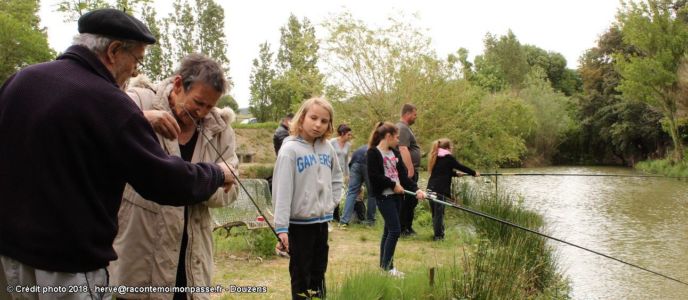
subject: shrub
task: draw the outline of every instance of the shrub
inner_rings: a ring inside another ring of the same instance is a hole
[[[280,123],[276,122],[265,122],[261,123],[243,124],[237,123],[233,123],[232,126],[235,129],[274,129],[278,127]]]

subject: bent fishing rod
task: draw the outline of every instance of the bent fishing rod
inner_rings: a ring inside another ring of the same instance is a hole
[[[220,152],[212,142],[208,136],[203,132],[200,122],[197,122],[196,120],[184,106],[185,105],[180,105],[181,107],[186,113],[193,122],[197,130],[205,139],[229,170],[231,174],[242,189],[248,197],[258,212],[263,218],[275,237],[276,237],[278,242],[285,251],[287,249],[282,242],[272,224],[270,224],[268,217],[264,214],[251,195],[245,187],[233,169],[224,158]]]
[[[498,218],[477,210],[453,203],[448,202],[438,199],[436,193],[428,192],[426,198],[437,203],[454,208],[479,216],[504,224],[553,240],[590,252],[595,254],[627,265],[639,269],[665,278],[688,286],[688,283],[652,270],[643,267],[632,263],[627,262],[622,260],[591,249],[577,245],[567,241],[541,233],[539,232],[511,222]],[[416,195],[416,193],[404,189],[404,194]],[[454,202],[453,199],[445,197],[442,195],[438,195],[441,196],[446,200],[448,199]]]

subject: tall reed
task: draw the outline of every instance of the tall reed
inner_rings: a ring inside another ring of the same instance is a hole
[[[460,247],[460,254],[455,255],[453,263],[445,266],[436,266],[434,285],[430,286],[427,268],[408,270],[407,276],[402,279],[391,278],[381,271],[366,270],[353,272],[341,283],[335,284],[329,296],[332,299],[568,299],[570,288],[568,281],[558,273],[554,252],[544,238],[480,217],[471,215],[467,218],[471,229],[464,229],[475,233],[480,241],[475,245],[466,244]],[[498,195],[477,189],[467,184],[459,184],[454,192],[454,199],[462,199],[461,203],[499,218],[539,231],[543,230],[543,220],[541,216],[524,208],[516,198],[503,192]],[[450,215],[458,213],[451,208],[447,208]]]

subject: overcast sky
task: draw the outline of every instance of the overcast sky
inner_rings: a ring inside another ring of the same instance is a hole
[[[620,4],[618,0],[476,0],[468,1],[461,0],[447,1],[425,0],[416,1],[398,0],[393,1],[383,0],[302,0],[280,1],[257,0],[245,1],[228,1],[216,0],[225,8],[225,33],[227,37],[230,73],[235,85],[230,93],[238,100],[240,108],[248,106],[249,78],[252,60],[257,57],[259,44],[267,40],[276,54],[279,44],[279,28],[286,23],[291,12],[300,19],[306,17],[317,25],[330,16],[347,9],[357,18],[365,21],[372,27],[383,25],[386,18],[399,11],[419,16],[415,26],[426,30],[439,57],[443,58],[461,47],[468,48],[470,57],[483,52],[483,40],[487,32],[503,36],[510,28],[522,43],[535,45],[546,50],[558,52],[564,55],[570,68],[578,67],[578,58],[588,49],[594,46],[597,39],[613,22]],[[47,27],[50,46],[57,51],[62,51],[68,47],[77,31],[76,23],[65,23],[61,14],[55,12],[55,4],[58,0],[41,1],[40,15],[43,26]],[[171,8],[171,1],[156,0],[158,16],[166,16]],[[318,26],[316,30],[319,38],[324,38],[324,31]]]

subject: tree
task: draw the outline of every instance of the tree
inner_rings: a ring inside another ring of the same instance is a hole
[[[525,45],[523,46],[528,64],[531,68],[536,67],[542,69],[546,74],[547,79],[553,88],[563,93],[567,96],[573,95],[581,90],[581,81],[576,71],[567,68],[567,62],[562,54],[555,52],[549,52],[536,46],[530,45]]]
[[[174,10],[166,17],[160,21],[162,25],[160,45],[162,49],[162,74],[168,75],[174,73],[173,66],[190,53],[199,52],[215,60],[222,65],[230,87],[232,82],[229,72],[229,60],[226,54],[227,45],[224,30],[224,9],[212,0],[197,0],[192,3],[188,0],[174,0],[173,5]]]
[[[649,0],[645,2],[637,3],[633,2],[624,4],[617,17],[620,25],[624,41],[637,49],[640,54],[636,55],[616,55],[617,64],[622,80],[618,88],[622,93],[622,97],[628,101],[641,101],[661,111],[666,121],[667,130],[671,137],[674,148],[672,160],[676,162],[683,160],[684,149],[678,128],[677,105],[685,95],[679,85],[677,72],[680,64],[686,58],[688,39],[687,12],[684,0],[676,4],[667,0]]]
[[[277,120],[278,116],[274,112],[273,104],[271,99],[272,93],[272,82],[276,76],[276,72],[273,67],[272,54],[269,44],[266,42],[260,45],[259,56],[253,60],[253,65],[250,77],[250,105],[249,109],[252,115],[258,119],[258,122]]]
[[[114,3],[109,0],[61,0],[57,5],[56,11],[61,12],[64,16],[65,21],[76,21],[84,14],[92,10],[104,8],[114,8],[125,12],[131,15],[143,7],[150,7],[150,3],[153,0],[114,0]]]
[[[227,46],[224,31],[224,9],[213,0],[196,0],[196,4],[195,9],[197,28],[196,27],[197,37],[196,44],[199,51],[213,58],[225,67],[225,72],[229,75],[229,60],[226,54],[226,50]]]
[[[171,35],[175,37],[174,42],[171,49],[177,62],[182,60],[187,54],[195,52],[197,48],[196,37],[195,35],[197,22],[194,18],[192,8],[188,0],[175,0],[173,3],[173,11],[169,14],[167,19],[170,25]]]
[[[396,98],[391,94],[396,88],[402,72],[403,68],[414,69],[410,65],[420,66],[420,59],[434,55],[430,49],[430,39],[425,36],[416,28],[405,22],[400,21],[398,17],[390,18],[389,23],[384,27],[373,29],[368,28],[364,22],[355,18],[347,11],[331,18],[323,24],[330,34],[325,40],[326,63],[332,72],[337,74],[344,80],[338,84],[360,103],[357,111],[346,112],[347,115],[356,115],[369,121],[363,126],[367,132],[374,122],[381,120],[392,120],[398,118],[399,109],[401,104],[413,101],[409,99]]]
[[[62,12],[67,20],[75,21],[82,15],[91,10],[108,7],[119,9],[138,17],[146,24],[158,42],[148,47],[142,68],[144,73],[152,79],[158,81],[170,76],[174,71],[175,64],[183,59],[187,55],[194,52],[200,52],[214,59],[222,65],[231,87],[231,79],[229,75],[229,60],[226,54],[227,45],[224,30],[224,9],[213,0],[196,0],[192,3],[188,0],[176,0],[172,3],[173,9],[167,17],[159,19],[155,10],[151,4],[153,0],[62,0],[58,5],[57,11]]]
[[[279,73],[273,81],[271,87],[272,93],[271,97],[275,116],[281,116],[296,109],[304,99],[321,94],[324,86],[323,77],[317,66],[319,45],[315,35],[315,29],[308,19],[304,18],[300,21],[292,14],[289,18],[287,24],[281,28],[280,46],[277,56],[277,64],[279,68]]]
[[[636,101],[623,101],[617,88],[622,78],[616,67],[616,58],[641,54],[633,46],[624,42],[620,28],[612,25],[598,40],[596,46],[590,49],[581,57],[578,71],[582,80],[582,94],[577,96],[576,117],[580,125],[577,131],[571,133],[565,144],[560,147],[561,159],[566,162],[587,163],[601,163],[620,162],[626,166],[662,150],[671,140],[662,130],[660,124],[661,114],[644,103]]]
[[[468,50],[464,48],[460,48],[456,53],[456,55],[452,54],[448,55],[447,61],[453,69],[457,62],[461,64],[460,71],[461,76],[458,78],[461,78],[472,81],[474,74],[472,69],[473,65],[468,59]]]
[[[225,95],[221,97],[220,98],[216,106],[221,108],[226,107],[230,107],[233,111],[238,112],[239,109],[238,104],[234,98],[230,95]]]
[[[13,73],[28,65],[47,61],[54,58],[55,54],[53,50],[49,48],[46,34],[44,28],[39,28],[40,19],[37,14],[39,8],[38,1],[9,0],[5,0],[0,2],[0,43],[0,83],[4,83]]]
[[[502,89],[507,85],[515,90],[519,90],[526,77],[530,69],[527,59],[525,50],[511,30],[505,35],[498,38],[493,35],[488,33],[484,41],[485,49],[484,54],[475,58],[475,79],[478,84],[485,87],[489,90],[494,92]]]
[[[525,136],[526,144],[531,152],[531,159],[535,159],[540,164],[550,164],[560,144],[564,142],[565,135],[577,127],[568,109],[572,106],[570,102],[570,98],[554,89],[547,80],[547,76],[543,70],[538,68],[534,68],[524,83],[524,87],[518,95],[529,107],[533,113],[533,119],[535,123],[530,132]]]
[[[89,11],[102,8],[112,7],[107,0],[62,0],[57,5],[57,11],[63,13],[65,21],[76,21],[84,14]]]
[[[154,8],[148,3],[146,3],[141,11],[142,15],[142,19],[148,27],[153,35],[156,39],[158,43],[148,46],[144,57],[142,69],[143,69],[143,73],[153,80],[159,81],[170,75],[169,72],[172,64],[169,55],[169,51],[167,47],[169,43],[169,40],[166,35],[161,34],[162,28],[159,28],[157,14]]]
[[[414,103],[419,108],[417,121],[413,129],[422,148],[436,138],[447,137],[456,142],[455,155],[471,165],[492,166],[518,161],[526,150],[524,137],[533,125],[533,118],[528,106],[521,99],[505,95],[494,96],[485,93],[483,89],[473,85],[460,74],[466,69],[456,70],[455,63],[462,62],[461,55],[445,62],[438,59],[430,47],[430,39],[410,23],[391,17],[389,23],[380,28],[370,28],[361,21],[353,18],[350,13],[345,12],[327,21],[324,26],[330,31],[325,46],[328,67],[345,79],[339,86],[345,89],[350,96],[342,101],[334,103],[336,112],[340,117],[337,122],[345,122],[351,126],[356,136],[366,138],[374,123],[385,120],[398,120],[401,104],[409,102]],[[366,142],[358,138],[357,143]]]

